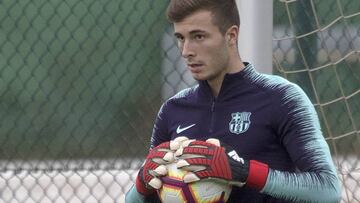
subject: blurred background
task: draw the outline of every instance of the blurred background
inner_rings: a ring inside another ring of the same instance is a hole
[[[153,123],[162,102],[182,89],[196,84],[184,67],[173,37],[171,25],[167,22],[164,14],[168,1],[160,0],[106,0],[102,1],[88,0],[0,0],[0,202],[124,202],[124,194],[133,184],[137,171],[148,150]],[[309,96],[319,114],[324,135],[329,145],[343,185],[343,202],[360,202],[360,71],[360,0],[273,0],[271,16],[272,22],[270,63],[268,73],[280,75],[300,85]]]

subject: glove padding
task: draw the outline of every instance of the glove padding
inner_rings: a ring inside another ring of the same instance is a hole
[[[208,139],[207,141],[189,140],[183,141],[179,148],[175,153],[175,157],[179,159],[177,163],[178,168],[191,171],[184,176],[184,182],[190,183],[201,179],[212,178],[221,180],[233,185],[240,186],[240,187],[244,185],[247,179],[249,171],[249,161],[243,159],[229,146],[219,141],[218,139]]]
[[[149,154],[147,156],[145,161],[139,171],[136,181],[136,188],[138,192],[146,196],[155,192],[155,189],[161,189],[162,183],[159,177],[164,176],[168,173],[167,169],[165,165],[171,163],[175,161],[174,156],[174,151],[180,147],[182,141],[187,140],[187,138],[183,137],[179,137],[171,141],[165,142],[161,144],[150,150]]]

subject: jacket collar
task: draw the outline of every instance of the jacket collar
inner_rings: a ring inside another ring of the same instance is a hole
[[[225,74],[224,79],[222,83],[218,97],[216,99],[213,95],[210,87],[207,81],[199,81],[199,94],[201,94],[200,98],[204,98],[208,101],[209,99],[213,101],[214,100],[218,101],[225,100],[227,96],[229,96],[234,89],[239,86],[246,81],[246,78],[248,78],[253,75],[257,73],[252,64],[247,62],[244,62],[245,68],[242,70],[238,72],[230,74],[229,73]]]

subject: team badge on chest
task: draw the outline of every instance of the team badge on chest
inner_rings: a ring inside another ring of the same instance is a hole
[[[232,118],[232,119],[229,124],[229,128],[230,132],[235,134],[239,134],[243,133],[247,131],[251,123],[250,120],[251,112],[237,112],[231,114]]]

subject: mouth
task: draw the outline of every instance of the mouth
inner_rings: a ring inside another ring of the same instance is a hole
[[[204,65],[200,63],[192,63],[190,64],[189,62],[188,66],[189,70],[193,73],[199,73],[203,67]]]

